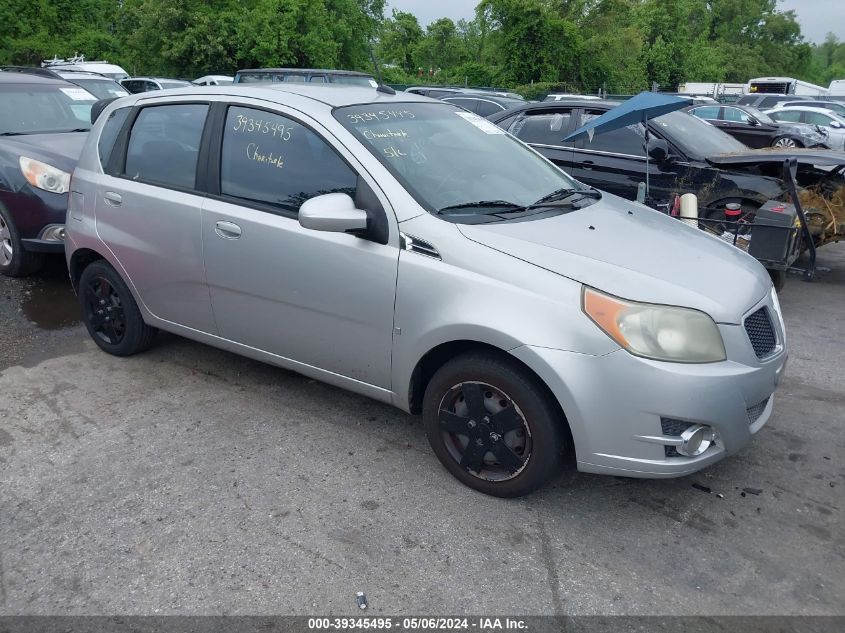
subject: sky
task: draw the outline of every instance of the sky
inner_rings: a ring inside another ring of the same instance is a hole
[[[829,31],[833,31],[841,41],[845,41],[845,0],[780,0],[779,4],[780,10],[795,10],[805,39],[812,42],[821,43]],[[423,27],[441,17],[448,17],[456,21],[461,18],[470,19],[479,0],[388,0],[387,16],[392,8],[410,12],[416,15]]]

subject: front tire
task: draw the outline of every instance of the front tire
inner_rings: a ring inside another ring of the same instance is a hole
[[[558,469],[565,446],[564,420],[551,396],[530,372],[515,362],[501,355],[483,352],[474,352],[462,355],[448,362],[435,373],[427,387],[423,402],[423,419],[428,439],[436,456],[450,473],[470,488],[498,497],[520,497],[540,488]]]
[[[775,139],[772,143],[772,148],[785,149],[796,149],[804,147],[802,143],[790,137],[783,136]]]
[[[95,342],[103,351],[116,356],[128,356],[147,350],[152,344],[156,330],[145,323],[138,307],[128,287],[113,267],[103,260],[98,260],[88,265],[81,274],[79,285],[79,299],[83,315],[83,320],[89,333]]]
[[[30,275],[38,271],[44,263],[44,254],[30,252],[25,250],[16,227],[8,211],[0,204],[0,274],[10,277],[22,277]]]

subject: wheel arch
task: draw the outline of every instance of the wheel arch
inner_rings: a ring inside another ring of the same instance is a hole
[[[571,451],[574,446],[567,416],[559,400],[548,385],[532,367],[506,350],[491,344],[479,341],[462,339],[445,342],[434,347],[422,356],[412,371],[410,381],[408,393],[408,410],[414,414],[420,414],[422,410],[422,403],[426,388],[437,370],[451,360],[456,357],[469,352],[487,352],[500,357],[504,360],[521,368],[533,377],[539,387],[546,392],[559,415],[567,446]]]
[[[84,270],[87,266],[96,261],[106,259],[103,255],[92,249],[86,248],[80,248],[72,254],[69,264],[69,275],[74,293],[78,293],[79,287],[79,281]]]

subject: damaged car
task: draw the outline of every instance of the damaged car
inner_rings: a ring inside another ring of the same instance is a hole
[[[702,216],[718,218],[728,204],[740,204],[744,213],[751,213],[770,200],[781,200],[785,195],[781,172],[784,160],[795,156],[799,162],[797,179],[800,186],[829,191],[838,190],[842,179],[842,168],[815,166],[839,158],[845,166],[845,154],[818,149],[785,149],[755,150],[706,122],[685,112],[675,111],[648,121],[649,140],[646,144],[645,127],[642,123],[572,141],[563,140],[569,133],[615,107],[619,103],[607,101],[574,101],[529,104],[488,118],[492,121],[535,149],[581,182],[628,199],[636,199],[639,184],[649,176],[651,196],[656,200],[669,201],[675,194],[692,193],[697,194]]]

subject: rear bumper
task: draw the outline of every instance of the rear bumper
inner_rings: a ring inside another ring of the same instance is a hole
[[[579,471],[648,478],[677,477],[698,471],[743,448],[767,422],[773,410],[773,394],[787,360],[784,348],[757,366],[750,366],[733,360],[699,365],[660,362],[639,358],[621,350],[602,356],[592,356],[544,348],[524,346],[510,352],[537,371],[561,403],[572,433]],[[714,444],[698,457],[667,456],[666,448],[673,438],[664,434],[661,420],[706,424],[718,433]]]

